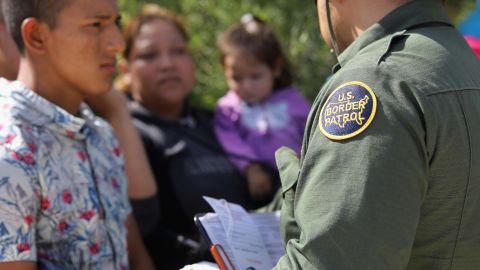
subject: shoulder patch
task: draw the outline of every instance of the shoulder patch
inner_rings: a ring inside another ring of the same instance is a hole
[[[377,99],[372,89],[364,83],[357,81],[352,81],[341,85],[333,91],[331,95],[327,99],[320,112],[319,127],[321,132],[328,138],[332,140],[343,140],[354,137],[364,131],[370,124],[373,120],[376,112],[377,104]]]

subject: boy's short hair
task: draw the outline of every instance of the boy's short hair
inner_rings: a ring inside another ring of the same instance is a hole
[[[3,10],[5,26],[6,25],[21,53],[24,53],[24,43],[22,38],[21,29],[22,24],[25,19],[32,17],[47,23],[51,28],[55,28],[58,13],[73,0],[1,0],[1,5]]]

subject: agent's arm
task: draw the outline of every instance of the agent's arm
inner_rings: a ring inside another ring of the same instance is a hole
[[[318,104],[316,116],[311,119],[307,127],[307,147],[299,166],[291,166],[294,162],[280,162],[279,168],[286,168],[281,174],[284,203],[282,207],[282,227],[286,245],[286,255],[280,259],[275,269],[397,269],[407,265],[420,216],[420,208],[426,192],[427,184],[428,153],[425,141],[426,133],[422,118],[412,100],[406,95],[400,99],[405,102],[399,107],[392,95],[392,91],[377,91],[379,108],[369,127],[361,133],[351,138],[338,141],[328,139],[319,127],[320,108],[324,104]],[[374,90],[383,88],[373,84]],[[292,167],[296,167],[294,172],[288,172]]]

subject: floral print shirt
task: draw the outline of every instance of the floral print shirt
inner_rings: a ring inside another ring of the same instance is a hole
[[[95,116],[85,105],[80,117],[74,116],[44,99],[17,81],[13,83],[0,78],[0,262],[21,261],[36,261],[39,269],[128,269],[126,220],[131,211],[127,196],[127,188],[123,157],[110,125]]]

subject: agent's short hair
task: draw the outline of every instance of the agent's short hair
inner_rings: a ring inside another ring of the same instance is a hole
[[[1,6],[3,10],[4,20],[6,25],[21,53],[24,53],[24,43],[22,38],[21,27],[24,20],[31,17],[35,18],[46,23],[53,29],[56,25],[57,14],[73,0],[2,0]]]

